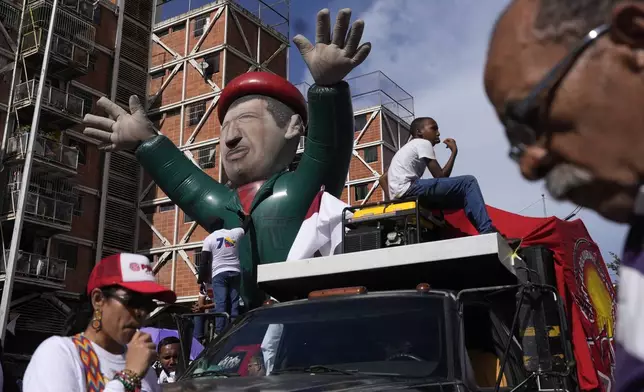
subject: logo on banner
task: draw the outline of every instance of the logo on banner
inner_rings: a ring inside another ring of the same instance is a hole
[[[599,250],[595,244],[585,239],[580,239],[576,241],[573,254],[574,270],[574,275],[576,280],[578,304],[580,309],[587,320],[596,325],[598,332],[604,330],[609,337],[613,337],[615,311],[610,280],[605,269],[597,263],[600,259]]]

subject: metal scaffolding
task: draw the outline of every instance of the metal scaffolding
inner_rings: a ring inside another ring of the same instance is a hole
[[[0,305],[0,341],[4,341],[9,314],[14,281],[17,264],[20,242],[24,220],[25,210],[27,206],[29,184],[33,162],[33,153],[37,131],[39,127],[40,117],[40,112],[43,100],[43,94],[45,87],[44,79],[46,79],[51,46],[53,39],[53,32],[56,25],[57,12],[59,0],[53,0],[51,11],[44,57],[40,75],[40,83],[38,83],[38,94],[36,98],[26,155],[18,199],[16,205],[15,217],[9,254],[5,262],[6,266],[5,278]]]

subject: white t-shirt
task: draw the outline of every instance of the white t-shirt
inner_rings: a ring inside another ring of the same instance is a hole
[[[166,373],[166,371],[162,369],[158,379],[158,384],[170,383],[174,383],[175,381],[175,372],[171,372],[170,374]]]
[[[388,178],[389,196],[392,200],[403,196],[413,182],[422,177],[427,167],[427,159],[436,159],[434,148],[431,142],[425,139],[415,138],[405,144],[394,156],[388,170]]]
[[[83,366],[77,349],[70,337],[53,336],[45,340],[35,351],[29,363],[23,378],[23,392],[86,392],[86,380]],[[112,379],[117,371],[125,369],[125,354],[118,355],[110,353],[96,344],[92,343],[93,348],[100,361],[100,368],[105,379],[110,381],[106,382],[104,392],[124,392],[125,388],[121,382]],[[142,392],[160,392],[160,388],[157,382],[156,373],[151,369],[142,381]]]
[[[229,271],[240,272],[240,267],[238,243],[244,234],[243,228],[235,228],[230,230],[224,229],[215,231],[204,240],[202,251],[207,251],[212,253],[212,278],[223,272]]]

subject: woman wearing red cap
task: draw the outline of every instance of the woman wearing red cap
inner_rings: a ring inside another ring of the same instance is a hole
[[[132,254],[116,254],[101,260],[94,268],[89,278],[86,297],[79,314],[75,316],[74,324],[81,333],[68,337],[51,336],[37,348],[26,370],[23,382],[23,392],[155,392],[160,390],[151,366],[156,358],[156,347],[149,335],[138,331],[143,322],[156,307],[154,299],[173,304],[176,300],[175,293],[156,283],[149,259],[143,256]]]

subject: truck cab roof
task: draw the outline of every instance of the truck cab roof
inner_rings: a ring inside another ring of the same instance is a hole
[[[525,265],[521,259],[513,256],[514,252],[500,234],[487,234],[432,242],[307,259],[258,265],[258,285],[278,301],[286,301],[307,298],[311,291],[342,287],[366,287],[370,292],[412,289],[422,282],[426,282],[435,290],[457,290],[513,284],[517,283]]]

